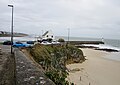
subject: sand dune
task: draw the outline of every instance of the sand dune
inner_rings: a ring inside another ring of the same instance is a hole
[[[71,72],[70,73],[69,77],[68,75],[68,79],[70,82],[74,82],[77,85],[120,85],[120,62],[118,61],[116,61],[105,58],[103,57],[111,55],[111,53],[109,53],[102,51],[95,50],[89,49],[82,49],[87,60],[84,63],[80,64],[73,64],[67,65],[67,68],[73,70],[71,69],[79,68],[80,70],[81,71]]]

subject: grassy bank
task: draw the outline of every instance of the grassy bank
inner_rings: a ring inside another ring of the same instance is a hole
[[[75,47],[70,45],[66,46],[46,46],[40,45],[36,45],[33,47],[28,49],[28,50],[35,60],[35,61],[41,65],[45,71],[46,76],[47,76],[54,82],[55,82],[56,85],[69,85],[68,81],[64,80],[66,79],[68,74],[66,66],[66,64],[75,63],[83,62],[85,59],[84,55],[83,57],[83,52],[79,49]]]

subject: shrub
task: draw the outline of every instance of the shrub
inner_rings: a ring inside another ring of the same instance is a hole
[[[66,41],[62,38],[61,38],[57,41],[60,42],[64,42]]]

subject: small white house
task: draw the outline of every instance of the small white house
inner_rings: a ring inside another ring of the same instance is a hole
[[[0,34],[5,34],[4,31],[0,31]]]
[[[55,37],[52,31],[50,30],[48,31],[47,31],[42,35],[42,39],[49,39],[54,40]]]

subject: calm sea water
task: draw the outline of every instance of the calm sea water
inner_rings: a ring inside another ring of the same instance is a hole
[[[120,40],[110,39],[106,39],[104,40],[105,44],[111,45],[115,47],[119,47],[120,49]]]

